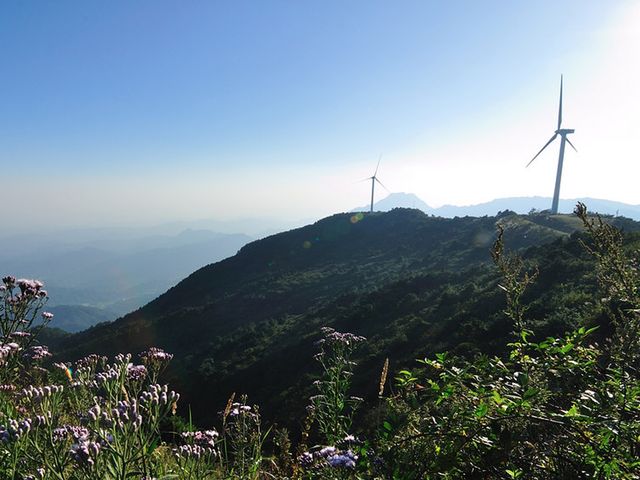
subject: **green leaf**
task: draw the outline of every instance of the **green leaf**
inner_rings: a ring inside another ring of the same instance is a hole
[[[523,400],[528,400],[534,397],[539,393],[539,389],[533,388],[528,388],[523,395]]]
[[[571,408],[563,415],[566,417],[576,417],[580,415],[579,410],[576,404],[573,404]]]
[[[475,416],[479,418],[485,417],[488,412],[488,407],[484,402],[479,405],[478,406],[475,411]]]
[[[568,343],[560,349],[561,354],[565,354],[572,350],[574,348],[574,344],[570,343]]]

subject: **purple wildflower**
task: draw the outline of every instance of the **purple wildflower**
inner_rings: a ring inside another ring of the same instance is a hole
[[[95,459],[100,451],[100,444],[97,442],[86,440],[82,440],[73,444],[70,450],[70,453],[72,457],[80,466],[91,467],[95,464]]]
[[[32,422],[30,418],[26,418],[20,421],[14,419],[10,419],[7,426],[3,425],[0,425],[0,443],[8,443],[17,440],[21,437],[26,434],[30,431],[32,426]]]
[[[47,346],[36,345],[31,347],[28,351],[23,354],[24,358],[34,361],[39,361],[52,355],[49,351]]]
[[[40,401],[46,398],[59,393],[63,392],[64,388],[62,385],[49,385],[42,387],[34,387],[33,385],[29,385],[29,386],[21,391],[21,396],[28,399],[36,401]]]
[[[149,349],[139,354],[139,356],[144,363],[151,362],[169,362],[173,357],[173,355],[164,351],[163,349],[156,347],[150,347]]]
[[[37,280],[27,279],[19,279],[15,281],[18,286],[20,290],[23,297],[32,297],[37,296],[44,285],[41,281]]]
[[[16,352],[20,350],[20,346],[15,342],[11,342],[6,344],[0,344],[0,364],[4,363],[9,356]]]
[[[95,354],[91,354],[87,356],[80,359],[76,361],[75,366],[76,370],[80,371],[81,370],[94,370],[98,365],[98,364],[106,362],[106,357],[100,356]]]
[[[351,450],[347,450],[347,451],[339,454],[335,454],[328,457],[327,461],[331,467],[338,468],[353,468],[355,467],[358,456],[354,454]]]
[[[218,432],[212,429],[212,430],[189,432],[184,432],[181,434],[182,438],[189,443],[194,445],[198,445],[203,447],[214,448],[216,442],[219,436]]]
[[[13,338],[27,338],[32,336],[31,333],[23,331],[16,331],[9,334],[9,336]]]
[[[141,394],[139,401],[142,407],[149,408],[154,405],[162,406],[173,405],[179,400],[180,396],[179,394],[173,391],[169,391],[167,385],[162,385],[155,384],[149,386],[148,389]]]
[[[145,378],[147,374],[147,368],[143,365],[134,365],[136,366],[130,364],[127,369],[127,378],[132,381],[140,381]]]
[[[324,336],[325,337],[317,342],[320,346],[325,343],[339,343],[349,345],[360,343],[366,340],[366,338],[362,336],[355,335],[350,333],[344,333],[338,332],[334,329],[330,327],[322,327],[321,330]]]
[[[88,416],[91,420],[95,422],[96,421],[100,418],[101,410],[100,406],[96,404],[88,410]]]
[[[338,450],[334,447],[332,446],[328,446],[323,448],[317,452],[316,453],[317,456],[325,458],[336,453],[337,451]]]

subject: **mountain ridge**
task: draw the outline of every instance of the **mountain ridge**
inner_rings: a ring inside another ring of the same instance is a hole
[[[521,215],[505,212],[497,217],[438,218],[413,209],[396,209],[384,214],[339,213],[310,225],[246,244],[236,255],[199,269],[145,306],[109,324],[100,325],[60,340],[58,358],[69,360],[92,352],[110,355],[120,351],[138,352],[155,345],[175,354],[167,379],[181,391],[198,421],[211,421],[212,403],[220,410],[230,392],[246,393],[263,407],[264,413],[286,423],[289,412],[305,409],[300,402],[314,370],[312,355],[320,327],[327,325],[370,337],[360,362],[367,371],[378,369],[386,356],[410,365],[423,348],[442,350],[456,347],[460,352],[495,348],[510,329],[501,311],[503,299],[495,284],[496,275],[490,264],[489,250],[495,238],[496,223],[504,226],[509,247],[541,258],[542,293],[538,311],[547,312],[555,297],[575,288],[576,309],[590,297],[580,294],[581,289],[594,287],[593,269],[587,264],[575,232],[581,223],[573,216]],[[630,232],[640,226],[627,219],[612,219]],[[575,284],[576,272],[593,277],[586,287]],[[356,384],[365,396],[372,385]],[[550,328],[559,320],[549,319]]]

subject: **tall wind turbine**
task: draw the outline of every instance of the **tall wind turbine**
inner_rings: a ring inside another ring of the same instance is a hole
[[[563,78],[561,74],[560,98],[557,129],[554,134],[550,139],[525,167],[527,167],[541,154],[543,150],[555,140],[559,134],[561,136],[561,140],[558,163],[554,194],[551,211],[552,214],[557,214],[558,210],[560,188],[565,147],[565,141],[577,152],[577,150],[567,137],[567,135],[575,133],[574,129],[561,129],[562,117],[562,104],[563,82]]]
[[[373,176],[365,179],[366,180],[370,179],[372,183],[371,194],[371,201],[370,212],[373,212],[374,199],[374,195],[375,183],[378,182],[381,186],[387,190],[388,190],[379,180],[377,177],[377,174],[382,156],[381,154],[380,156]]]

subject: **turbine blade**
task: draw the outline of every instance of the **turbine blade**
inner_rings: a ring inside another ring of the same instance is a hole
[[[567,141],[572,148],[577,152],[577,150],[575,146],[571,143],[569,139],[565,136],[566,141]]]
[[[365,178],[364,178],[360,180],[353,182],[354,184],[357,183],[361,183],[365,181],[368,181],[372,179],[372,177],[367,177]]]
[[[560,97],[559,106],[558,121],[558,125],[557,127],[558,131],[561,127],[562,119],[562,109],[563,89],[563,77],[561,74],[561,80]]]
[[[537,158],[548,145],[554,141],[558,134],[556,132],[551,138],[540,150],[525,167],[526,168]]]
[[[387,192],[391,193],[389,189],[376,178],[375,177],[375,181],[377,181]]]
[[[375,177],[377,174],[377,173],[380,163],[382,156],[382,154],[380,154],[378,162],[376,167],[375,172],[373,176],[375,179]]]

